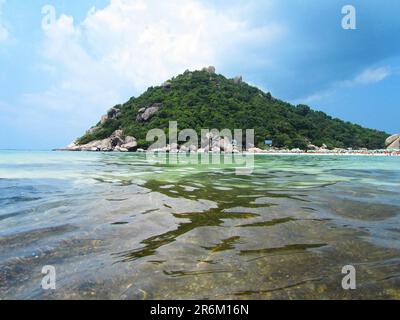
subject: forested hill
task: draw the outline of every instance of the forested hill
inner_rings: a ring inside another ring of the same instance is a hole
[[[141,95],[111,109],[107,113],[97,125],[92,128],[83,136],[77,140],[77,144],[85,144],[94,140],[104,139],[108,137],[117,129],[122,129],[124,134],[136,138],[139,146],[144,148],[149,144],[144,140],[149,129],[160,128],[167,130],[169,121],[177,121],[179,129],[193,128],[200,134],[201,128],[214,129],[255,129],[256,145],[262,146],[265,139],[271,139],[275,147],[306,148],[309,143],[319,146],[325,144],[330,148],[362,148],[377,149],[384,148],[384,141],[389,135],[385,133],[333,118],[322,112],[313,110],[304,104],[295,106],[277,99],[255,87],[249,85],[242,81],[241,76],[230,80],[216,73],[213,67],[202,69],[202,71],[187,71],[183,74],[175,77],[160,86],[151,87]]]

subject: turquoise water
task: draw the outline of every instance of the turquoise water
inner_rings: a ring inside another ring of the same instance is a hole
[[[259,155],[245,161],[248,170],[245,175],[237,168],[243,167],[243,159],[214,159],[202,164],[185,157],[147,159],[145,154],[38,152],[0,151],[0,299],[215,299],[364,299],[371,298],[400,299],[400,157]],[[50,264],[57,269],[57,290],[46,291],[41,288],[41,268]],[[347,291],[342,289],[342,268],[351,264],[357,269],[357,290]]]

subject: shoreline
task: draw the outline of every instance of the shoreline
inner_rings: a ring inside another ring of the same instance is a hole
[[[387,157],[393,157],[400,156],[400,150],[386,150],[356,151],[358,150],[343,152],[328,152],[315,151],[307,152],[274,151],[254,152],[239,152],[235,153],[227,152],[175,152],[153,151],[135,151],[131,152],[111,151],[85,151],[62,149],[55,149],[51,151],[62,152],[74,152],[101,153],[124,154],[159,154],[182,155],[200,155],[205,154],[214,155],[218,154],[221,155],[262,155],[271,156],[275,155],[280,156],[343,156],[364,156]]]

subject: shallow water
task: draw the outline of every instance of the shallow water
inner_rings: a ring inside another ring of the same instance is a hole
[[[184,157],[176,159],[169,155],[166,163],[156,162],[163,158],[149,159],[141,154],[38,152],[0,151],[0,299],[233,299],[400,299],[400,157],[310,156],[259,155],[247,162],[251,169],[244,174],[239,170],[244,164],[237,160],[199,164]],[[57,273],[57,290],[46,291],[41,288],[41,268],[46,265],[54,265]],[[357,269],[357,290],[342,290],[342,268],[351,264]]]

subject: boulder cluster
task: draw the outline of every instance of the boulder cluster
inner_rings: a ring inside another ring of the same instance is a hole
[[[96,140],[84,145],[79,145],[75,143],[71,144],[62,150],[73,151],[100,151],[107,152],[114,151],[127,152],[136,151],[137,147],[137,143],[136,138],[129,136],[125,136],[121,130],[116,130],[111,136],[105,139],[101,140]]]
[[[317,146],[310,143],[307,146],[307,150],[316,151],[321,151],[328,150],[328,148],[326,144],[324,144],[320,147]]]
[[[155,103],[146,107],[140,108],[136,119],[136,121],[140,122],[144,122],[150,119],[154,114],[158,112],[159,109],[163,106],[162,103]]]
[[[210,67],[206,67],[201,70],[207,72],[210,74],[215,74],[216,72],[216,68],[213,66],[208,66]]]
[[[117,108],[114,107],[109,110],[108,111],[106,115],[102,116],[101,120],[101,124],[103,124],[107,122],[109,120],[115,119],[121,114],[121,110]]]
[[[194,152],[203,153],[212,152],[216,153],[218,152],[233,153],[237,153],[241,152],[240,148],[234,144],[228,137],[222,138],[218,135],[211,133],[209,133],[203,137],[201,143],[201,148],[198,148],[198,146],[193,144],[187,143],[179,146],[177,143],[172,143],[160,148],[150,148],[149,151],[158,152],[168,152],[172,153],[185,152]]]
[[[96,131],[109,120],[113,120],[117,118],[121,115],[121,111],[119,108],[115,107],[110,109],[109,109],[106,114],[102,116],[100,121],[100,125],[95,126],[86,131],[86,134],[92,134]]]

